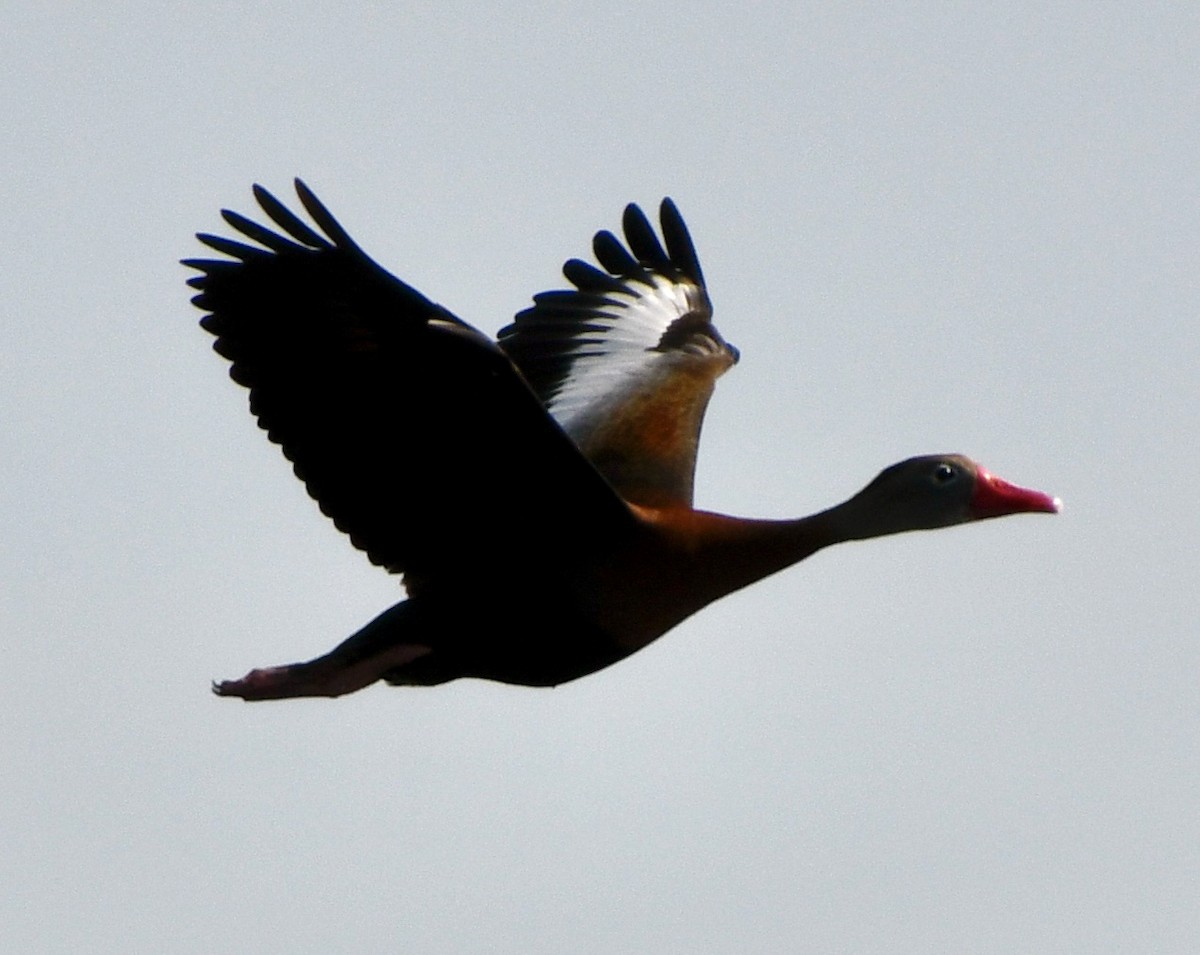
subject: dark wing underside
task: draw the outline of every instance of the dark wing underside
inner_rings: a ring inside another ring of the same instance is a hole
[[[593,248],[603,270],[577,259],[568,261],[562,270],[575,289],[542,293],[499,334],[499,341],[549,409],[586,456],[627,500],[650,506],[691,506],[695,466],[702,420],[716,380],[738,357],[712,324],[712,310],[694,248],[677,207],[667,198],[659,210],[665,247],[638,206],[627,206],[623,222],[628,248],[609,232],[597,233]]]
[[[376,563],[420,583],[473,566],[513,560],[515,551],[541,554],[551,563],[558,553],[598,546],[633,525],[631,512],[549,416],[503,352],[487,338],[381,268],[365,255],[306,187],[297,180],[299,199],[320,231],[316,231],[259,186],[254,195],[278,232],[229,211],[222,212],[227,224],[255,244],[202,234],[200,241],[228,258],[184,260],[201,273],[189,282],[199,292],[192,301],[208,313],[200,324],[217,338],[213,348],[232,363],[230,377],[250,389],[250,407],[271,440],[279,444],[323,512]]]

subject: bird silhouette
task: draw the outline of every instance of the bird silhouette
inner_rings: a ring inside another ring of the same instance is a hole
[[[253,193],[274,229],[227,210],[221,214],[239,239],[200,233],[199,240],[223,258],[189,258],[196,304],[234,381],[249,389],[250,409],[328,517],[376,564],[402,576],[408,596],[327,653],[307,662],[253,670],[241,679],[213,683],[214,693],[250,700],[343,695],[381,680],[396,685],[433,685],[466,676],[534,686],[555,685],[595,672],[641,649],[704,606],[833,544],[1026,512],[1057,512],[1059,499],[1007,483],[959,454],[925,455],[892,465],[844,503],[796,520],[750,520],[694,509],[693,482],[701,423],[716,381],[739,357],[714,326],[706,284],[687,228],[671,199],[660,205],[661,238],[636,204],[624,210],[624,243],[605,230],[594,237],[595,266],[573,258],[562,269],[573,288],[542,293],[493,341],[379,266],[366,255],[299,179],[294,185],[312,226],[258,185]]]

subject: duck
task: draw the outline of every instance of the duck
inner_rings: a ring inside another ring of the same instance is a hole
[[[322,656],[212,683],[215,694],[249,701],[341,696],[374,684],[430,687],[465,677],[548,688],[598,672],[643,648],[709,604],[836,544],[1026,513],[1057,513],[1060,499],[1007,482],[961,454],[922,454],[888,467],[845,501],[801,519],[746,519],[695,508],[692,500],[701,424],[717,379],[739,362],[739,352],[716,330],[708,290],[689,231],[671,198],[660,203],[658,232],[636,203],[624,209],[623,241],[607,230],[593,237],[595,264],[573,257],[562,267],[570,288],[542,292],[492,339],[380,266],[362,249],[299,178],[294,189],[307,220],[258,184],[252,192],[269,225],[227,209],[220,214],[234,236],[198,233],[209,257],[184,258],[201,321],[236,384],[248,390],[250,410],[322,511],[372,563],[399,577],[407,595]]]

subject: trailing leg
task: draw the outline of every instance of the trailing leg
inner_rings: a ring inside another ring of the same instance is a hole
[[[249,701],[304,697],[337,697],[365,687],[382,678],[384,674],[432,652],[432,648],[421,641],[414,617],[416,609],[410,600],[390,608],[327,654],[306,662],[252,670],[242,679],[214,682],[212,688],[216,695],[237,697]]]

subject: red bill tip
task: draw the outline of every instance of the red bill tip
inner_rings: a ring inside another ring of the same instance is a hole
[[[1039,491],[1018,486],[999,478],[981,468],[977,472],[975,488],[970,501],[971,513],[978,519],[1021,513],[1059,513],[1063,507],[1060,499]]]

